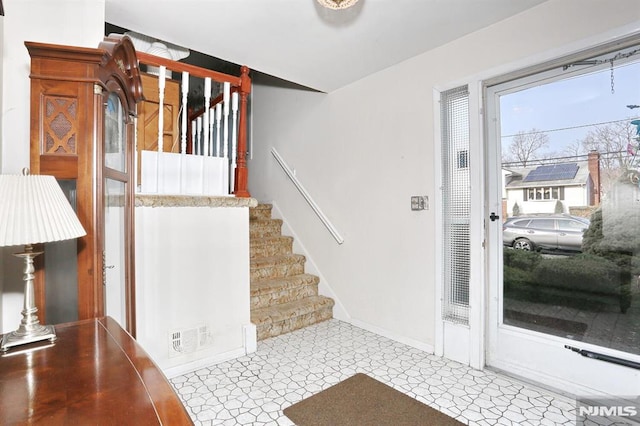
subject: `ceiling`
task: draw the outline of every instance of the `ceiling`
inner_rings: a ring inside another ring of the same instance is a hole
[[[255,70],[310,88],[324,92],[331,92],[371,74],[540,4],[543,0],[361,0],[352,8],[336,11],[323,8],[315,0],[106,0],[106,21],[111,24],[237,64],[246,65]]]

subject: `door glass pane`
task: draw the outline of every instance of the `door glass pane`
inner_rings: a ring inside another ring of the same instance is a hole
[[[105,219],[104,224],[105,228],[104,237],[104,277],[106,304],[106,314],[119,322],[122,327],[126,328],[126,300],[125,281],[126,277],[125,258],[125,183],[107,178],[105,182]]]
[[[515,82],[499,97],[502,156],[502,168],[505,175],[503,205],[507,218],[503,226],[503,265],[502,322],[507,325],[640,355],[640,56],[605,54],[616,61],[597,62],[600,58],[565,67],[566,75],[552,80]],[[535,218],[529,223],[512,220],[514,216]],[[558,219],[556,229],[553,218]]]
[[[123,109],[119,97],[114,93],[110,93],[105,108],[105,133],[104,144],[105,166],[118,171],[126,172],[126,165],[125,156],[126,152],[125,145],[125,119]]]
[[[56,324],[78,320],[77,242],[77,238],[45,244],[44,260],[45,264],[45,301],[46,323]],[[57,180],[74,210],[76,210],[76,180]]]

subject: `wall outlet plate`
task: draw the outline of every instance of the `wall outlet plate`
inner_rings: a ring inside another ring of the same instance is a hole
[[[411,196],[411,210],[415,211],[422,210],[428,210],[429,207],[428,202],[428,196]]]

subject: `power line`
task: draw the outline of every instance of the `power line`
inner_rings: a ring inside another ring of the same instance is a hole
[[[546,158],[531,159],[524,161],[518,161],[520,160],[502,162],[502,167],[519,167],[517,168],[526,167],[522,164],[525,163],[529,166],[559,164],[571,162],[582,162],[588,160],[588,154],[579,154],[579,155],[556,157]],[[618,151],[608,151],[600,153],[600,161],[614,160],[622,156],[624,157],[628,152],[624,150]]]
[[[622,122],[636,119],[640,118],[640,116],[635,116],[637,117],[632,117],[624,119],[604,122],[587,124],[568,127],[554,129],[544,130],[538,130],[530,132],[522,132],[514,134],[506,135],[502,135],[501,138],[505,138],[512,137],[519,135],[530,135],[540,133],[547,133],[561,131],[570,130],[580,128],[609,124]]]

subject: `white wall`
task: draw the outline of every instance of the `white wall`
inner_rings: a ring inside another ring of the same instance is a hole
[[[623,32],[640,29],[640,9],[636,0],[594,1],[570,0],[551,0],[533,9],[373,75],[327,95],[280,87],[268,81],[255,81],[253,99],[253,158],[250,162],[250,192],[261,201],[275,200],[334,292],[356,323],[387,332],[410,342],[434,345],[434,294],[440,278],[434,275],[437,245],[434,237],[437,225],[433,210],[418,212],[410,210],[410,195],[427,195],[433,200],[438,195],[437,178],[432,171],[439,160],[434,157],[433,88],[449,89],[479,76],[486,78],[554,57],[590,43],[604,42]],[[337,244],[298,194],[270,154],[271,147],[275,147],[346,240],[342,246]],[[480,191],[483,183],[473,182]]]
[[[221,208],[199,207],[136,207],[136,291],[137,339],[158,365],[169,376],[185,373],[199,367],[245,354],[244,327],[250,323],[249,266],[249,220],[247,207]],[[194,328],[203,325],[208,327],[213,341],[201,349],[170,358],[169,343],[170,333]]]
[[[29,110],[30,82],[29,78],[30,60],[24,41],[32,41],[90,47],[96,47],[103,38],[104,28],[104,0],[3,0],[5,15],[0,39],[2,55],[2,70],[1,111],[0,120],[3,124],[0,129],[0,172],[5,174],[18,172],[29,165],[30,114]],[[22,264],[14,260],[10,254],[17,251],[16,247],[0,249],[4,270],[0,269],[2,282],[0,286],[2,293],[0,333],[16,329],[21,319],[20,312],[22,308]]]
[[[4,111],[3,107],[4,79],[4,60],[0,60],[0,173],[2,169],[1,165],[3,156],[1,147],[3,146],[3,130],[3,119]],[[4,29],[4,16],[0,16],[0,40],[5,40]],[[0,58],[4,58],[4,43],[0,41]],[[1,324],[1,317],[0,322]]]
[[[563,203],[568,212],[568,208],[574,206],[585,206],[589,205],[589,201],[588,194],[589,193],[587,185],[581,186],[565,187],[565,193],[564,191],[565,199]]]
[[[3,81],[4,81],[3,74],[3,60],[0,60],[0,174],[2,171],[2,166],[1,168],[2,160],[3,132]],[[3,329],[2,298],[4,283],[4,250],[0,248],[0,333]],[[0,16],[0,39],[4,39],[4,16]],[[0,41],[0,58],[3,58],[3,43]]]

